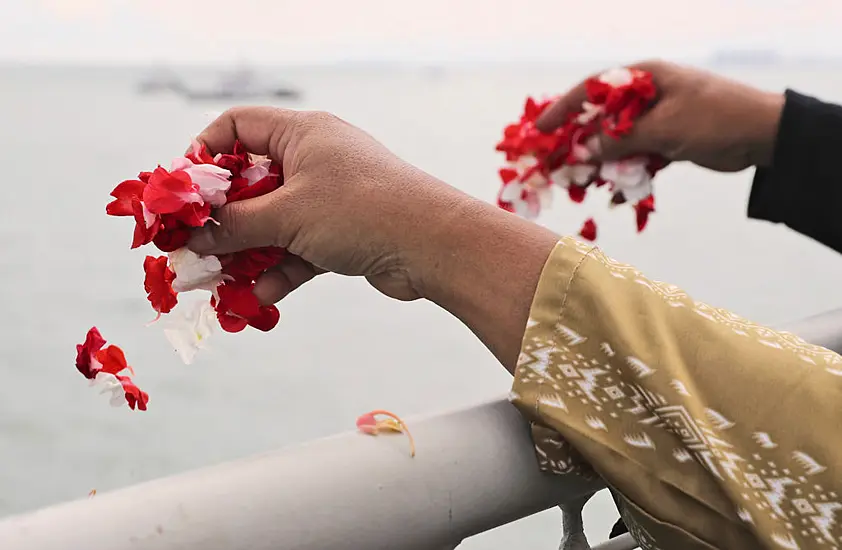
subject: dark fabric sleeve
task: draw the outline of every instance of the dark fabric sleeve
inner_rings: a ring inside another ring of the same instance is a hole
[[[788,90],[770,168],[757,168],[753,182],[748,207],[749,218],[784,224],[798,232],[810,237],[842,253],[842,130],[842,106],[831,104]]]

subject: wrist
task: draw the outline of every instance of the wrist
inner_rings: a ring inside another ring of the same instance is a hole
[[[763,93],[759,98],[756,104],[757,108],[754,116],[755,122],[751,126],[755,130],[752,136],[750,145],[751,149],[750,156],[751,164],[760,167],[766,167],[771,166],[781,117],[786,97],[780,93]]]
[[[535,291],[545,263],[558,240],[558,235],[539,225],[532,223],[475,198],[459,193],[448,209],[440,211],[432,220],[423,251],[411,264],[410,270],[416,289],[421,296],[435,303],[461,320],[475,333],[506,368],[513,372]]]

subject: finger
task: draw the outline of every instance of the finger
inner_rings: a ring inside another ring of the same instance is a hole
[[[284,135],[288,134],[287,130],[294,122],[296,111],[271,107],[239,107],[228,109],[213,121],[197,136],[197,140],[208,148],[211,154],[231,152],[236,141],[240,141],[247,151],[259,155],[270,155],[279,163],[282,159],[274,158],[273,153],[279,154],[285,149],[280,142]]]
[[[570,114],[575,113],[581,110],[582,103],[587,99],[586,81],[583,81],[558,98],[553,104],[546,108],[536,121],[536,126],[539,131],[544,132],[551,132],[564,124],[567,120]]]
[[[225,254],[258,247],[271,246],[287,247],[296,231],[295,221],[297,217],[291,203],[289,188],[285,185],[270,193],[265,195],[224,205],[213,213],[213,218],[219,223],[207,222],[205,226],[194,231],[188,243],[189,248],[198,254]]]
[[[668,137],[675,129],[675,122],[669,120],[670,100],[663,100],[635,121],[630,132],[621,138],[614,138],[605,134],[600,134],[597,146],[591,148],[594,161],[617,160],[630,155],[647,154],[669,154],[671,149]]]
[[[254,287],[254,293],[263,305],[268,305],[278,302],[294,290],[324,271],[313,266],[299,257],[291,255],[284,258],[279,264],[260,276]]]

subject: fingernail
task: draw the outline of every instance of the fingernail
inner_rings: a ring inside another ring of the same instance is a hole
[[[200,253],[211,251],[216,245],[213,233],[210,227],[203,227],[193,232],[188,242],[188,247],[195,252]]]

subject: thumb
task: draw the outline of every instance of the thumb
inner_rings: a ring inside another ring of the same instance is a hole
[[[289,193],[285,187],[280,187],[271,193],[257,197],[224,205],[212,214],[217,223],[210,221],[194,232],[188,243],[188,247],[196,253],[205,254],[225,254],[258,247],[271,246],[287,246],[293,234],[285,198]]]
[[[664,115],[666,111],[663,107],[663,103],[659,103],[648,112],[635,121],[630,132],[619,138],[615,138],[604,133],[600,134],[593,147],[594,159],[599,161],[612,160],[617,160],[630,155],[649,154],[666,154],[665,137],[670,131],[669,122]]]

